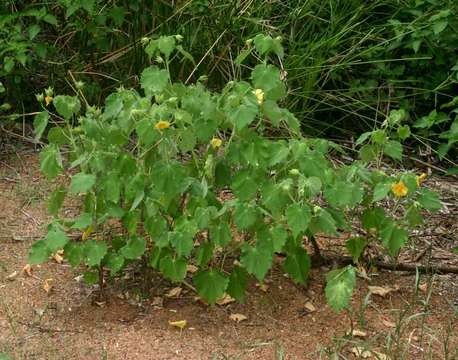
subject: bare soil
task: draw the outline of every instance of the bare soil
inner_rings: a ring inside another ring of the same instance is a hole
[[[105,301],[98,302],[98,287],[85,285],[79,278],[80,273],[64,262],[51,261],[46,265],[32,267],[31,276],[22,270],[27,262],[27,252],[33,242],[44,234],[49,219],[46,209],[46,199],[52,187],[40,174],[37,153],[4,154],[0,162],[0,351],[14,359],[318,359],[323,358],[344,359],[369,358],[402,359],[455,359],[458,353],[458,280],[456,275],[420,275],[417,291],[415,274],[371,270],[366,279],[358,279],[350,311],[337,314],[330,309],[324,298],[324,275],[328,269],[313,269],[308,287],[298,287],[286,278],[279,265],[269,273],[264,288],[251,283],[246,304],[233,303],[211,307],[202,303],[189,287],[183,286],[181,294],[175,298],[165,296],[175,285],[154,276],[155,283],[145,296],[141,277],[134,272],[127,278],[108,281]],[[436,225],[429,235],[419,235],[400,257],[408,262],[423,252],[421,261],[438,261],[457,264],[457,256],[451,253],[452,246],[457,246],[456,184],[445,186],[446,211],[429,222]],[[384,297],[373,294],[368,297],[368,286],[396,288]],[[341,248],[341,240],[319,239],[324,248]],[[168,324],[178,320],[187,320],[187,326],[181,330]],[[230,314],[243,314],[248,318],[242,322],[231,321]],[[356,356],[357,348],[367,347],[371,352]],[[352,336],[346,335],[352,327],[360,332]],[[48,293],[45,284],[52,286]]]

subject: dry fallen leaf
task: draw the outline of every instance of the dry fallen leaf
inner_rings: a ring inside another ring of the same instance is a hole
[[[384,297],[390,293],[398,290],[400,289],[396,287],[394,288],[390,287],[372,286],[368,286],[369,291],[373,294],[378,295],[382,297]]]
[[[152,303],[150,304],[154,307],[157,307],[162,308],[163,306],[163,298],[161,297],[154,297]]]
[[[351,335],[354,337],[366,337],[367,335],[368,334],[364,331],[356,329],[353,329],[351,333],[349,330],[348,335],[352,334]]]
[[[427,283],[423,283],[419,285],[419,288],[423,293],[427,293],[428,285]]]
[[[309,301],[307,301],[304,306],[308,311],[309,312],[314,312],[316,311],[316,307]]]
[[[54,280],[51,278],[49,278],[44,280],[43,289],[49,294],[53,287],[53,284],[52,284]]]
[[[5,278],[10,281],[14,281],[18,274],[17,270],[16,272],[15,270],[14,272],[10,274]]]
[[[233,314],[232,314],[228,317],[232,320],[237,322],[238,323],[242,321],[247,320],[247,317],[245,315],[237,313]]]
[[[64,259],[62,255],[58,252],[56,253],[55,253],[52,257],[56,263],[61,264],[62,264],[62,263]]]
[[[216,301],[217,304],[222,306],[230,303],[235,302],[235,301],[236,300],[226,293],[225,293],[223,297],[222,297]]]
[[[198,271],[198,267],[194,265],[190,264],[188,264],[187,267],[187,272],[192,273],[194,273]]]
[[[24,273],[30,277],[32,276],[32,266],[29,264],[27,264],[23,267],[22,272]]]
[[[169,321],[169,325],[176,327],[182,330],[183,329],[187,326],[187,321],[185,320],[180,320],[178,321]]]
[[[169,298],[178,297],[181,293],[182,292],[182,288],[180,287],[176,287],[171,289],[164,295]]]
[[[385,354],[375,351],[371,352],[374,354],[376,359],[379,360],[390,360],[390,357]]]
[[[382,319],[382,321],[383,325],[389,328],[395,328],[396,326],[396,324],[388,320],[384,319]]]
[[[370,351],[366,350],[362,347],[352,347],[350,351],[354,354],[360,358],[370,358],[372,354]]]

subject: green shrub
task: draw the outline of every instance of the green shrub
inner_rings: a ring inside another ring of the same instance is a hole
[[[337,145],[327,140],[302,138],[297,118],[277,103],[287,94],[279,69],[268,63],[269,54],[279,53],[281,45],[266,37],[258,37],[254,44],[259,58],[264,59],[251,72],[250,81],[231,81],[219,92],[210,91],[201,82],[191,85],[170,81],[170,59],[177,54],[180,38],[176,36],[144,41],[148,54],[159,62],[144,69],[140,77],[142,92],[122,88],[107,97],[104,108],[84,106],[77,97],[58,95],[51,100],[56,114],[50,112],[51,103],[35,119],[36,137],[41,137],[52,118],[64,121],[65,127],[53,127],[47,134],[48,144],[40,154],[41,171],[51,180],[63,173],[72,174],[69,187],[58,186],[50,198],[49,209],[55,218],[49,226],[47,235],[32,246],[29,256],[30,263],[45,263],[49,256],[63,248],[66,260],[73,266],[86,268],[85,279],[93,283],[108,269],[112,277],[122,272],[126,265],[142,261],[173,282],[183,281],[187,274],[187,264],[195,264],[199,270],[192,278],[199,295],[212,304],[226,292],[240,301],[244,301],[246,284],[250,277],[262,282],[273,263],[275,253],[286,254],[283,269],[294,282],[305,284],[308,280],[312,260],[306,249],[304,239],[313,244],[316,235],[338,236],[341,230],[354,235],[347,242],[347,248],[357,263],[369,244],[380,243],[394,258],[408,241],[408,229],[421,223],[421,209],[435,211],[441,207],[437,195],[421,186],[422,179],[411,173],[389,176],[378,170],[370,170],[368,159],[336,167],[329,157],[331,151],[340,151]],[[356,270],[352,265],[328,273],[326,295],[329,303],[336,311],[348,306],[356,278]],[[389,136],[397,136],[399,123],[388,121],[383,135],[373,132],[370,136],[376,147],[395,159],[400,157]],[[65,197],[82,199],[82,206],[78,217],[69,219],[58,215]],[[80,240],[70,240],[67,232],[80,232]],[[222,192],[230,194],[229,199],[221,200]],[[360,221],[362,228],[353,228]]]

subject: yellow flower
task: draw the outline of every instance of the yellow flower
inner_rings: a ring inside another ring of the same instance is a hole
[[[417,184],[417,186],[421,186],[421,185],[424,181],[426,179],[427,175],[426,173],[422,173],[421,175],[417,176],[416,180]]]
[[[391,189],[395,196],[399,197],[403,197],[407,195],[408,191],[408,189],[404,183],[403,181],[398,181],[400,182],[394,183],[391,187]]]
[[[166,121],[158,121],[160,122],[156,123],[154,127],[159,130],[161,130],[166,129],[170,127],[170,122]]]
[[[262,105],[264,101],[264,95],[265,95],[262,89],[257,89],[253,91],[253,93],[256,97],[259,105]]]
[[[222,144],[222,140],[218,138],[212,138],[212,140],[210,142],[211,146],[215,149],[219,148]]]
[[[48,95],[46,96],[45,96],[44,100],[47,107],[52,101],[53,99],[53,97]]]

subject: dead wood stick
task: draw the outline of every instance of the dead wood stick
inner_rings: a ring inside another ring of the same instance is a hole
[[[458,266],[450,265],[425,265],[414,263],[403,263],[387,262],[376,259],[371,259],[370,262],[373,265],[381,269],[391,270],[396,271],[401,271],[414,272],[418,270],[421,273],[433,273],[444,274],[449,273],[458,274]],[[337,263],[335,264],[345,265],[354,264],[353,259],[348,256],[327,256],[321,255],[321,259],[317,259],[313,257],[312,260],[319,260],[312,262],[318,266],[324,262],[328,264]]]

